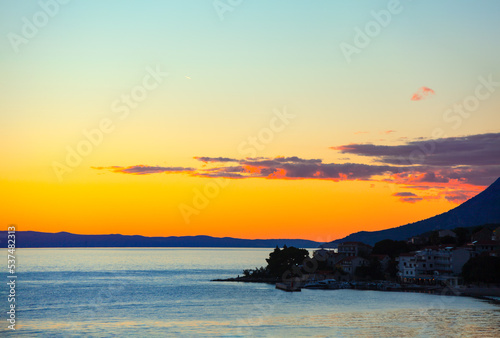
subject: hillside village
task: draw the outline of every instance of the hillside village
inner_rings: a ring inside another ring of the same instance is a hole
[[[340,281],[384,280],[393,280],[404,284],[457,286],[466,283],[476,282],[491,283],[500,283],[498,275],[500,271],[492,271],[487,262],[494,261],[488,257],[494,257],[500,260],[500,228],[499,224],[470,228],[457,228],[453,230],[440,230],[413,237],[405,241],[384,240],[376,243],[373,247],[361,242],[344,242],[339,244],[337,250],[322,249],[315,251],[313,255],[319,262],[323,262],[315,273],[313,279],[334,278]],[[483,266],[485,271],[480,271]]]
[[[450,230],[440,230],[432,231],[400,241],[387,239],[378,242],[373,246],[361,242],[349,241],[340,243],[337,249],[328,249],[322,248],[314,251],[311,258],[308,250],[285,246],[281,250],[278,246],[269,255],[266,267],[244,270],[243,275],[236,278],[218,279],[214,281],[256,282],[276,283],[276,287],[288,291],[299,291],[303,288],[319,288],[328,289],[351,288],[362,289],[416,291],[447,293],[475,296],[500,296],[500,224],[490,224],[468,228],[460,227]]]

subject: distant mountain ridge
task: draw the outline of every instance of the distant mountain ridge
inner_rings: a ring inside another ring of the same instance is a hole
[[[452,229],[458,227],[467,227],[487,224],[490,223],[500,223],[500,177],[495,182],[482,192],[457,207],[439,215],[420,221],[389,229],[371,232],[363,231],[351,234],[347,237],[330,242],[322,245],[322,247],[335,247],[340,243],[348,241],[360,241],[372,245],[379,241],[384,239],[403,240],[429,231],[445,229]]]
[[[222,238],[206,236],[160,237],[148,237],[136,235],[132,236],[116,234],[102,235],[84,235],[74,234],[66,232],[52,233],[29,231],[16,231],[16,248],[59,248],[82,247],[193,247],[204,247],[269,248],[281,247],[284,245],[302,248],[317,248],[321,243],[313,241],[300,239],[243,239],[227,237]],[[7,236],[6,231],[0,231],[0,245],[6,247]]]
[[[132,236],[116,234],[102,235],[82,235],[65,232],[51,233],[28,231],[16,231],[16,247],[21,248],[91,247],[199,247],[272,248],[285,245],[302,248],[335,247],[340,243],[348,241],[359,241],[372,245],[383,239],[402,240],[434,230],[451,229],[458,227],[467,227],[488,224],[500,223],[500,177],[495,182],[482,192],[455,208],[444,213],[424,220],[389,229],[371,232],[363,231],[351,234],[347,237],[323,244],[318,242],[300,239],[258,239],[252,240],[227,237],[222,238],[207,236],[158,237]],[[7,235],[6,231],[0,231],[0,245],[6,248]]]

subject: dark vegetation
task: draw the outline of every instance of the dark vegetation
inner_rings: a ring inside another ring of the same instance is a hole
[[[470,259],[463,267],[462,272],[463,278],[466,283],[500,283],[500,257],[486,256],[479,256]]]
[[[268,260],[266,258],[267,266],[253,269],[242,270],[245,277],[262,278],[274,278],[279,279],[288,271],[292,272],[300,270],[299,266],[309,257],[309,252],[305,249],[301,249],[294,247],[288,247],[285,245],[282,250],[277,246],[269,255]]]

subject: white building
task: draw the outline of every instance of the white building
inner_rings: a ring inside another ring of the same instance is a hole
[[[445,280],[449,277],[456,277],[460,275],[464,264],[471,258],[471,250],[467,248],[441,247],[429,247],[413,253],[402,254],[397,258],[398,264],[398,276],[402,282],[429,282],[434,283],[438,280]]]
[[[395,259],[398,261],[398,276],[400,280],[405,282],[409,282],[415,278],[416,258],[414,253],[404,253]]]

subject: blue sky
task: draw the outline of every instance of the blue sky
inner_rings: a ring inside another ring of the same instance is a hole
[[[498,132],[500,96],[495,92],[455,128],[443,118],[444,112],[473,94],[482,77],[500,81],[500,46],[498,42],[500,7],[499,1],[369,1],[235,1],[221,19],[212,1],[70,1],[62,5],[54,0],[38,1],[1,1],[0,6],[0,89],[3,95],[0,105],[0,141],[7,146],[0,150],[0,156],[10,159],[0,172],[7,181],[57,184],[51,163],[64,159],[68,147],[79,143],[83,129],[95,128],[103,117],[113,119],[116,129],[67,178],[64,184],[99,181],[104,176],[110,181],[121,180],[110,174],[99,176],[91,167],[149,165],[192,167],[198,165],[193,156],[217,156],[240,157],[237,145],[269,124],[275,110],[285,108],[297,116],[293,122],[258,154],[263,157],[292,156],[321,159],[326,163],[341,163],[346,156],[329,148],[364,143],[394,145],[419,138],[431,138],[435,129],[442,128],[448,138]],[[119,120],[110,107],[113,102],[142,82],[148,67],[159,67],[170,75],[124,120]],[[393,5],[400,9],[348,63],[340,47],[342,43],[354,44],[358,28],[363,31],[374,19],[373,12],[380,13]],[[23,37],[24,17],[32,24],[45,7],[52,9],[57,2],[57,12],[30,37]],[[175,187],[175,192],[189,199],[192,185],[200,184],[200,178],[174,178],[166,178]],[[428,205],[416,211],[417,218],[448,209],[452,204],[427,201]],[[418,102],[409,100],[417,90],[425,85],[436,93]],[[367,164],[378,160],[349,153],[349,160]],[[16,52],[12,45],[13,34],[25,39]],[[217,220],[215,216],[199,226],[206,229]],[[320,219],[326,227],[329,223],[326,212]],[[350,189],[346,186],[334,196],[340,197]],[[392,221],[395,225],[407,219],[399,218]],[[330,192],[331,185],[318,188]],[[240,195],[246,195],[248,187],[242,188]],[[264,195],[275,196],[263,187]],[[382,217],[376,224],[383,228]],[[52,217],[44,216],[48,225]]]

